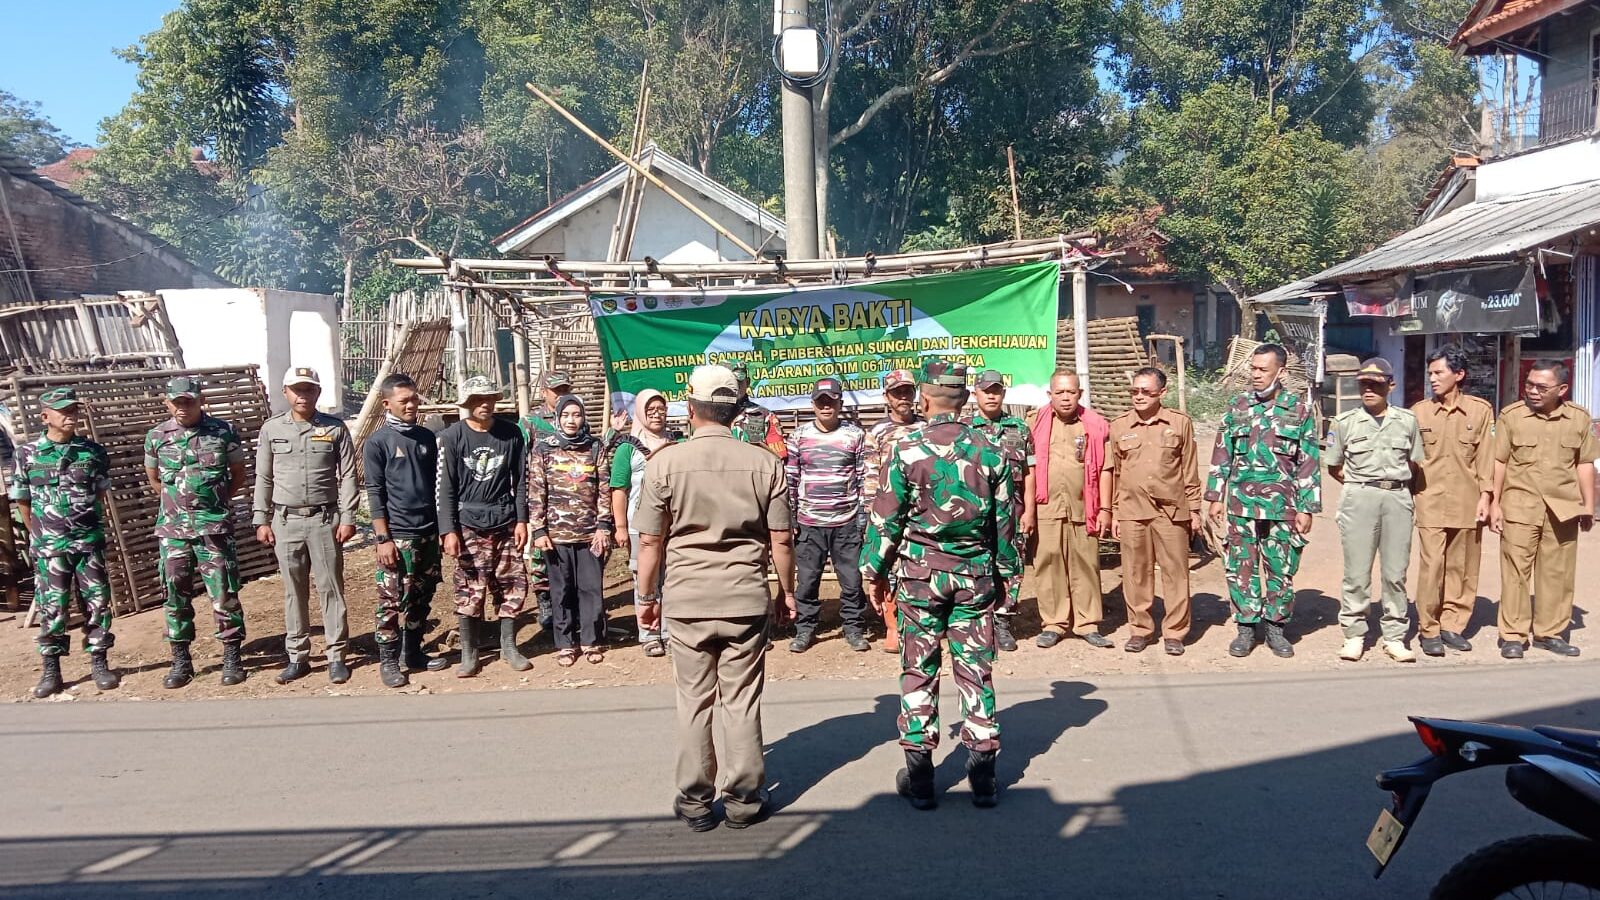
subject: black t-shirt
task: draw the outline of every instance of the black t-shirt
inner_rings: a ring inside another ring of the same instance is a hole
[[[363,468],[370,512],[374,518],[386,518],[391,533],[399,537],[425,537],[438,533],[436,481],[438,469],[438,435],[421,425],[399,428],[386,424],[368,438],[362,448]]]
[[[496,418],[488,431],[479,433],[464,421],[451,425],[439,437],[438,500],[438,524],[441,535],[464,527],[480,531],[497,529],[513,523],[528,521],[527,494],[524,463],[525,449],[520,430],[513,424]]]

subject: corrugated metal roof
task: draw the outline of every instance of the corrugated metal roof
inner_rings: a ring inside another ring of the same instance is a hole
[[[1505,258],[1600,223],[1600,179],[1544,192],[1511,196],[1466,205],[1396,237],[1368,253],[1309,277],[1312,282],[1346,281],[1362,276],[1441,268],[1463,263]]]
[[[1318,288],[1318,282],[1314,280],[1302,280],[1289,283],[1249,298],[1250,303],[1256,305],[1272,305],[1327,296],[1334,292]]]

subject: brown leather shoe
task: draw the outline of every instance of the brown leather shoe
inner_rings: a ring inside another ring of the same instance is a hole
[[[1163,642],[1163,647],[1166,654],[1172,656],[1180,656],[1184,654],[1185,650],[1184,644],[1180,640],[1174,639],[1165,639]]]
[[[1125,643],[1124,650],[1130,653],[1137,653],[1141,652],[1149,646],[1152,642],[1151,638],[1141,635],[1133,635]]]

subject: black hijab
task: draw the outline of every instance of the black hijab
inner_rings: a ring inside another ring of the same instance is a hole
[[[561,428],[560,421],[563,412],[569,406],[575,405],[586,413],[585,406],[580,398],[570,393],[558,398],[554,410],[555,433],[545,438],[548,445],[557,449],[568,450],[585,450],[595,441],[589,430],[587,418],[577,434],[569,437]]]

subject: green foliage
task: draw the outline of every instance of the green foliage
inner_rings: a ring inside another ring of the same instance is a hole
[[[40,111],[40,104],[32,101],[24,101],[5,91],[0,89],[0,151],[19,157],[37,167],[62,159],[70,149],[80,145],[70,142]]]

